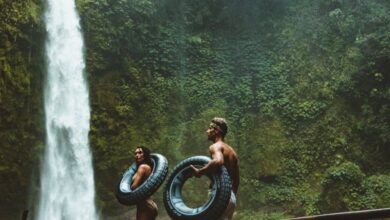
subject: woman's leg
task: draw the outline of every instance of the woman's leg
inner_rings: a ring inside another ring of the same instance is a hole
[[[158,213],[157,206],[154,202],[153,200],[149,199],[137,205],[137,220],[155,220],[157,216]]]

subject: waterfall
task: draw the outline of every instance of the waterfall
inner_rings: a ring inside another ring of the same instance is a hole
[[[83,53],[83,41],[80,29],[79,20],[74,0],[48,0],[45,17],[47,33],[46,47],[47,65],[47,76],[44,95],[46,127],[46,146],[42,163],[41,174],[40,199],[36,219],[43,220],[87,220],[98,219],[95,206],[95,189],[91,155],[88,140],[90,113],[88,91],[86,81],[83,75],[85,65]]]

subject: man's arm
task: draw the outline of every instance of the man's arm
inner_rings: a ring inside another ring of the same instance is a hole
[[[205,174],[213,171],[220,167],[224,164],[224,159],[222,151],[222,147],[219,145],[215,145],[210,146],[209,150],[212,158],[209,162],[208,164],[207,164],[203,167],[199,169],[196,168],[192,165],[190,165],[191,167],[194,171],[194,175],[197,177],[199,177]]]
[[[137,187],[141,185],[148,176],[150,174],[151,168],[148,166],[144,164],[140,165],[137,171],[134,175],[134,180],[132,181],[131,188],[133,190],[137,188]]]

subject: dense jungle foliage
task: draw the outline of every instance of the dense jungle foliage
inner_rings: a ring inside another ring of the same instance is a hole
[[[161,0],[78,0],[77,4],[84,36],[92,113],[90,143],[93,152],[97,201],[102,219],[124,219],[131,208],[123,206],[116,201],[113,192],[121,174],[131,162],[133,148],[141,143],[168,157],[170,168],[188,156],[209,154],[205,131],[210,119],[215,116],[225,117],[229,123],[229,132],[225,140],[237,150],[240,161],[241,182],[235,219],[279,219],[289,217],[343,211],[390,207],[390,2],[385,0],[302,0],[298,1],[278,0],[241,1],[235,0],[201,0],[195,1]],[[44,116],[42,99],[45,71],[43,1],[33,0],[0,0],[0,194],[0,219],[19,219],[22,210],[29,209],[33,211],[39,184],[39,167],[45,140]],[[168,219],[162,204],[162,187],[154,196],[159,206],[159,219]],[[194,187],[188,187],[192,195],[200,195]]]

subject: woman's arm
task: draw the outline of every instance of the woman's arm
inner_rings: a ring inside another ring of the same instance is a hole
[[[131,189],[133,190],[140,186],[149,176],[151,172],[151,168],[150,166],[145,164],[141,164],[138,168],[136,174],[135,172],[134,177],[131,185]]]

